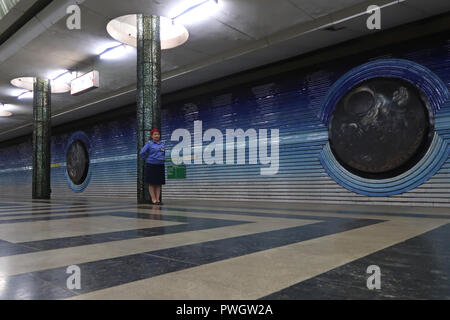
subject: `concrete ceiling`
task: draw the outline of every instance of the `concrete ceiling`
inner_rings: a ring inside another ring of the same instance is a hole
[[[385,5],[398,1],[386,0],[221,0],[221,10],[203,22],[186,25],[190,35],[188,41],[180,47],[162,52],[163,93],[172,92],[245,70],[295,56],[328,46],[438,14],[450,11],[450,0],[409,0],[384,7],[381,11],[382,30],[368,30],[366,26],[367,14],[363,14],[369,5]],[[120,60],[99,60],[98,49],[114,40],[106,33],[106,25],[112,19],[126,14],[145,13],[171,17],[173,8],[182,0],[79,0],[82,21],[81,30],[68,30],[66,23],[66,8],[75,1],[55,0],[0,47],[0,102],[11,105],[9,110],[15,114],[11,118],[0,118],[0,142],[32,132],[32,99],[20,100],[13,96],[15,88],[9,82],[14,78],[24,76],[48,77],[57,70],[74,69],[81,73],[94,69],[100,72],[101,88],[79,96],[72,96],[68,93],[52,95],[52,124],[57,125],[109,110],[135,101],[136,75],[136,49]],[[22,13],[25,8],[17,7],[0,21],[0,33]],[[332,25],[337,26],[338,31],[323,30]]]

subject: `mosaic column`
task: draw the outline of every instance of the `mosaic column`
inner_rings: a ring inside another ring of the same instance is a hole
[[[50,199],[50,179],[51,157],[51,91],[50,80],[46,79],[36,78],[34,82],[33,120],[33,165],[32,188],[32,199]]]
[[[160,20],[159,16],[137,14],[137,111],[138,161],[137,166],[138,170],[137,193],[137,197],[138,203],[144,203],[149,202],[148,191],[144,183],[144,169],[145,161],[139,157],[139,152],[146,142],[150,141],[150,132],[153,128],[157,128],[161,133],[161,54],[160,31]]]

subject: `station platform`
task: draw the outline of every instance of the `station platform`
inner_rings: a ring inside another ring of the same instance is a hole
[[[162,206],[138,205],[133,201],[125,199],[63,199],[44,201],[4,198],[0,202],[0,299],[83,299],[107,300],[112,299],[185,300],[232,300],[375,299],[450,299],[450,210],[446,208],[283,203],[176,200],[165,200]],[[373,265],[381,272],[377,280],[379,288],[373,287],[374,281]],[[73,281],[70,265],[80,271],[78,280]]]

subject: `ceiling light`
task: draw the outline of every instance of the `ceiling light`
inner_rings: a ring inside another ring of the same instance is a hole
[[[48,73],[47,74],[45,77],[47,79],[51,79],[53,80],[64,74],[68,72],[68,70],[66,69],[59,69],[52,71]]]
[[[51,78],[53,82],[54,81],[63,81],[70,82],[72,79],[74,73],[75,75],[75,72],[73,72],[73,73],[67,70],[66,70],[57,76],[53,78]]]
[[[168,49],[173,48],[182,44],[187,40],[189,36],[188,32],[185,27],[181,24],[177,22],[176,23],[172,20],[164,17],[160,17],[160,29],[161,49]]]
[[[73,75],[68,70],[58,76],[53,80],[51,80],[51,93],[62,93],[70,91],[70,79],[68,82],[67,79]],[[14,86],[20,88],[25,89],[25,91],[19,92],[16,96],[20,97],[19,99],[23,98],[22,96],[25,92],[34,91],[34,77],[21,77],[12,80],[11,83]]]
[[[24,92],[20,94],[17,98],[20,100],[25,99],[29,99],[34,97],[33,92],[34,91],[24,91]]]
[[[51,87],[54,88],[70,87],[70,84],[72,80],[76,78],[76,72],[67,71],[67,69],[65,72],[61,74],[54,78],[51,82]]]
[[[26,90],[24,92],[23,90],[17,94],[19,96],[25,92],[34,90],[33,89],[34,83],[34,78],[32,77],[22,77],[18,78],[11,80],[11,84],[16,87],[21,88]]]
[[[114,47],[120,46],[122,43],[117,41],[107,41],[109,42],[104,42],[97,45],[97,46],[93,52],[96,55],[100,55],[109,49],[113,48]]]
[[[23,93],[28,91],[29,90],[17,89],[10,89],[9,91],[9,95],[17,98],[19,96]]]
[[[0,117],[11,117],[13,114],[10,112],[6,110],[6,108],[7,106],[2,103],[0,103]]]
[[[103,53],[100,54],[100,59],[105,60],[112,60],[121,58],[125,56],[130,50],[128,46],[123,44],[110,48],[106,49]]]
[[[183,2],[185,6],[179,8],[178,12],[180,12],[176,16],[172,18],[172,21],[179,23],[186,24],[194,23],[203,20],[208,17],[215,13],[219,9],[219,5],[218,0],[192,0],[187,3],[191,6],[186,8],[187,1]]]
[[[109,22],[107,26],[107,31],[112,38],[118,41],[119,44],[125,44],[133,47],[137,47],[137,14],[130,14],[132,15],[127,15],[116,18]],[[173,23],[172,19],[160,16],[160,32],[161,48],[162,50],[175,48],[181,45],[187,41],[189,37],[189,34],[186,28],[181,24],[177,23]]]

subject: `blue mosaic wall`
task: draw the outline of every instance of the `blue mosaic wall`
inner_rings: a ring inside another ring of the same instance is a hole
[[[32,188],[32,146],[31,141],[22,143],[18,145],[8,147],[0,150],[0,192],[4,194],[16,194],[14,195],[29,194],[31,198]]]
[[[313,67],[303,72],[296,71],[213,93],[195,97],[170,105],[164,105],[162,120],[163,139],[166,143],[168,155],[178,142],[170,141],[171,135],[176,129],[185,128],[194,136],[194,121],[202,121],[203,131],[214,127],[225,135],[227,129],[279,130],[279,166],[277,174],[272,176],[261,175],[261,169],[269,166],[259,163],[249,164],[250,153],[247,145],[245,164],[186,164],[186,179],[174,180],[168,179],[164,191],[164,198],[294,201],[303,202],[391,204],[426,205],[450,205],[450,161],[447,154],[441,154],[439,168],[411,189],[391,193],[363,194],[338,181],[324,164],[323,153],[328,141],[328,127],[321,117],[327,95],[335,83],[353,69],[369,62],[384,59],[403,59],[424,67],[437,77],[446,88],[450,88],[450,39],[444,39],[428,43],[416,43],[375,53],[369,57],[351,58]],[[97,124],[88,128],[78,128],[88,136],[91,145],[90,180],[83,190],[73,190],[65,173],[65,151],[69,140],[76,131],[54,136],[52,142],[52,196],[57,197],[107,196],[136,198],[136,142],[135,115]],[[31,145],[25,144],[0,150],[0,192],[7,193],[20,190],[31,195]],[[450,113],[444,109],[436,119],[437,128],[444,141],[449,135]],[[192,144],[192,156],[197,147]],[[203,148],[210,143],[204,142]]]

